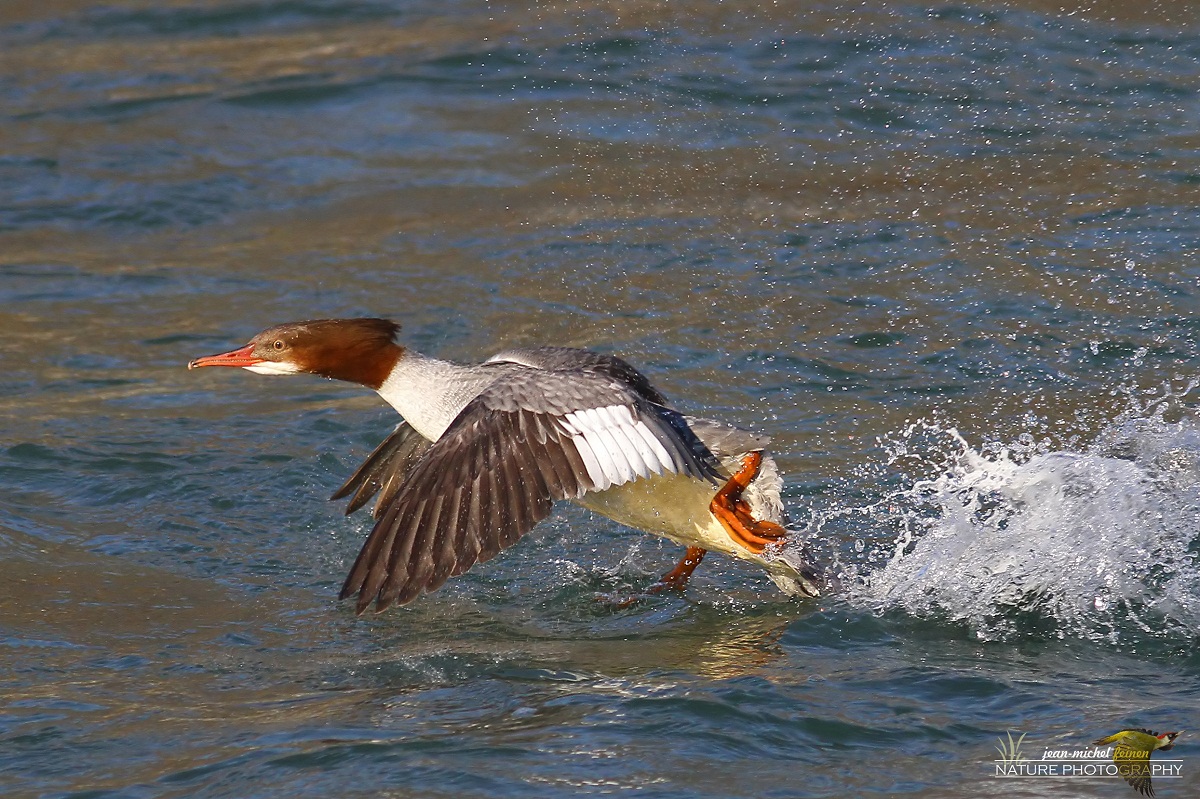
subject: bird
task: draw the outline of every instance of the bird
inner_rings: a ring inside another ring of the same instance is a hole
[[[385,318],[344,318],[290,322],[269,327],[235,350],[194,359],[187,368],[235,367],[266,375],[312,374],[371,388],[403,418],[330,499],[348,499],[347,516],[375,499],[373,525],[339,593],[340,600],[356,596],[355,613],[407,604],[508,548],[550,514],[554,501],[571,500],[627,526],[661,536],[687,547],[679,563],[647,591],[683,590],[707,551],[714,550],[758,564],[784,593],[800,597],[819,597],[828,585],[803,544],[788,533],[781,497],[782,479],[774,459],[764,451],[770,439],[725,423],[682,415],[641,373],[621,358],[587,350],[556,346],[507,349],[477,364],[462,364],[423,355],[399,342],[400,324]]]
[[[1158,734],[1146,729],[1133,728],[1122,730],[1093,742],[1093,746],[1104,746],[1114,744],[1113,759],[1118,768],[1118,774],[1139,793],[1151,797],[1155,796],[1151,780],[1150,756],[1153,751],[1170,751],[1181,732],[1169,732]]]

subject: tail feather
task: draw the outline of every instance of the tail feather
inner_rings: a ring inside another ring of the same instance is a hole
[[[773,554],[768,562],[768,576],[781,591],[789,595],[816,598],[828,593],[835,588],[834,583],[824,575],[814,563],[806,549],[785,544],[783,548]]]

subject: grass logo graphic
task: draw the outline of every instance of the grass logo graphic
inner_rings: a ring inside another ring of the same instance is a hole
[[[1003,738],[998,738],[1000,743],[995,747],[1000,753],[1002,763],[1015,763],[1022,760],[1020,747],[1027,733],[1022,733],[1015,741],[1012,737],[1012,732],[1011,730],[1006,733],[1007,739]]]

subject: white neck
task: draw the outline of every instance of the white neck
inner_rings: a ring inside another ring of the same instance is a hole
[[[465,366],[428,357],[406,349],[377,391],[416,431],[429,440],[436,441],[464,407],[490,384],[497,376],[495,371],[475,366]]]

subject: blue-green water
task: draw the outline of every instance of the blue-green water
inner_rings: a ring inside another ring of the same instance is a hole
[[[1120,779],[995,778],[998,739],[1024,733],[1024,756],[1077,748],[1124,726],[1195,730],[1200,700],[1200,265],[1200,16],[1189,3],[840,4],[391,2],[256,0],[6,2],[0,5],[0,795],[18,797],[554,797],[1135,796]],[[674,562],[678,549],[567,505],[513,549],[409,607],[358,619],[335,593],[369,525],[324,499],[396,421],[375,397],[342,384],[183,367],[281,320],[364,314],[396,317],[414,347],[467,361],[509,346],[549,343],[595,347],[630,359],[682,408],[772,433],[794,524],[843,581],[843,592],[818,602],[789,601],[752,567],[709,557],[686,592],[619,608],[596,597],[643,589]],[[1190,796],[1200,783],[1199,734],[1185,733],[1170,755],[1182,761],[1181,779],[1154,778],[1158,796]]]

